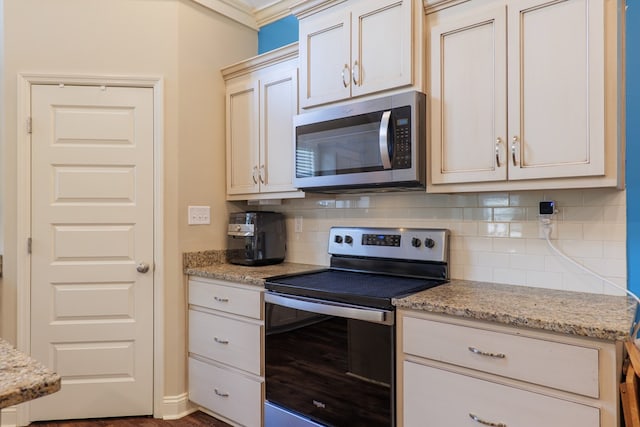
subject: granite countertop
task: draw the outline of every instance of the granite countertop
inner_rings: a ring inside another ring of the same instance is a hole
[[[394,299],[393,303],[399,308],[418,310],[498,323],[518,327],[525,327],[566,334],[614,341],[627,339],[635,316],[636,302],[627,297],[555,290],[481,282],[458,280],[453,279],[449,283],[400,299]],[[261,267],[239,266],[222,262],[210,266],[185,268],[185,274],[202,277],[232,281],[260,286],[264,286],[264,279],[271,276],[298,273],[326,268],[322,266],[290,263],[284,263]]]
[[[519,327],[525,327],[579,336],[609,340],[623,340],[629,337],[636,310],[636,304],[634,300],[625,296],[616,296],[489,283],[458,280],[451,280],[449,283],[399,299],[394,299],[395,307],[452,315],[471,319],[489,321]]]
[[[184,272],[188,275],[216,279],[232,281],[247,284],[259,286],[264,286],[265,278],[281,275],[302,273],[315,270],[328,268],[322,266],[306,264],[302,264],[283,262],[284,263],[262,266],[246,266],[223,263],[200,267],[185,268]]]
[[[60,389],[61,385],[61,380],[60,376],[52,372],[38,362],[16,349],[8,343],[0,339],[0,408],[4,408],[54,393]]]

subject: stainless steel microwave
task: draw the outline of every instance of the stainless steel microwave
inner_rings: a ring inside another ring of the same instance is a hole
[[[365,190],[420,189],[425,187],[426,105],[426,95],[416,91],[412,91],[339,106],[331,107],[294,116],[295,148],[295,186],[306,191],[331,192],[359,189]]]

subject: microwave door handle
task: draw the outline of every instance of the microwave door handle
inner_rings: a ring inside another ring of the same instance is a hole
[[[384,112],[381,119],[380,123],[379,134],[379,147],[383,168],[384,170],[391,169],[391,160],[389,154],[389,141],[388,136],[389,128],[389,124],[391,116],[391,110]]]

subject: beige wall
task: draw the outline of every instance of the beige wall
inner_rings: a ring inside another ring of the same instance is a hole
[[[190,228],[186,226],[186,204],[204,204],[212,206],[212,216],[225,218],[224,189],[224,85],[219,73],[221,67],[254,55],[257,50],[257,33],[188,0],[4,0],[4,51],[2,77],[2,125],[1,141],[3,188],[4,277],[0,283],[0,336],[16,343],[16,297],[18,286],[26,286],[16,282],[16,251],[25,246],[16,239],[16,217],[26,213],[16,212],[16,83],[18,73],[52,73],[82,75],[155,76],[164,77],[164,169],[165,173],[164,216],[165,252],[162,259],[165,275],[165,396],[174,396],[185,392],[185,325],[184,280],[181,267],[181,253],[186,250],[224,248],[224,222]]]

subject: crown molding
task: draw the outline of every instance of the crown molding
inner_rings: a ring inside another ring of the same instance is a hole
[[[291,8],[298,0],[277,0],[272,3],[255,11],[254,15],[257,21],[258,27],[261,27],[291,15]]]
[[[238,1],[224,0],[191,0],[209,9],[217,12],[235,21],[252,29],[257,30],[259,29],[257,21],[251,8]]]
[[[291,15],[291,7],[300,0],[275,0],[263,7],[256,9],[252,8],[238,0],[191,0],[209,9],[217,12],[239,23],[255,30],[259,30],[259,28],[270,23]]]

